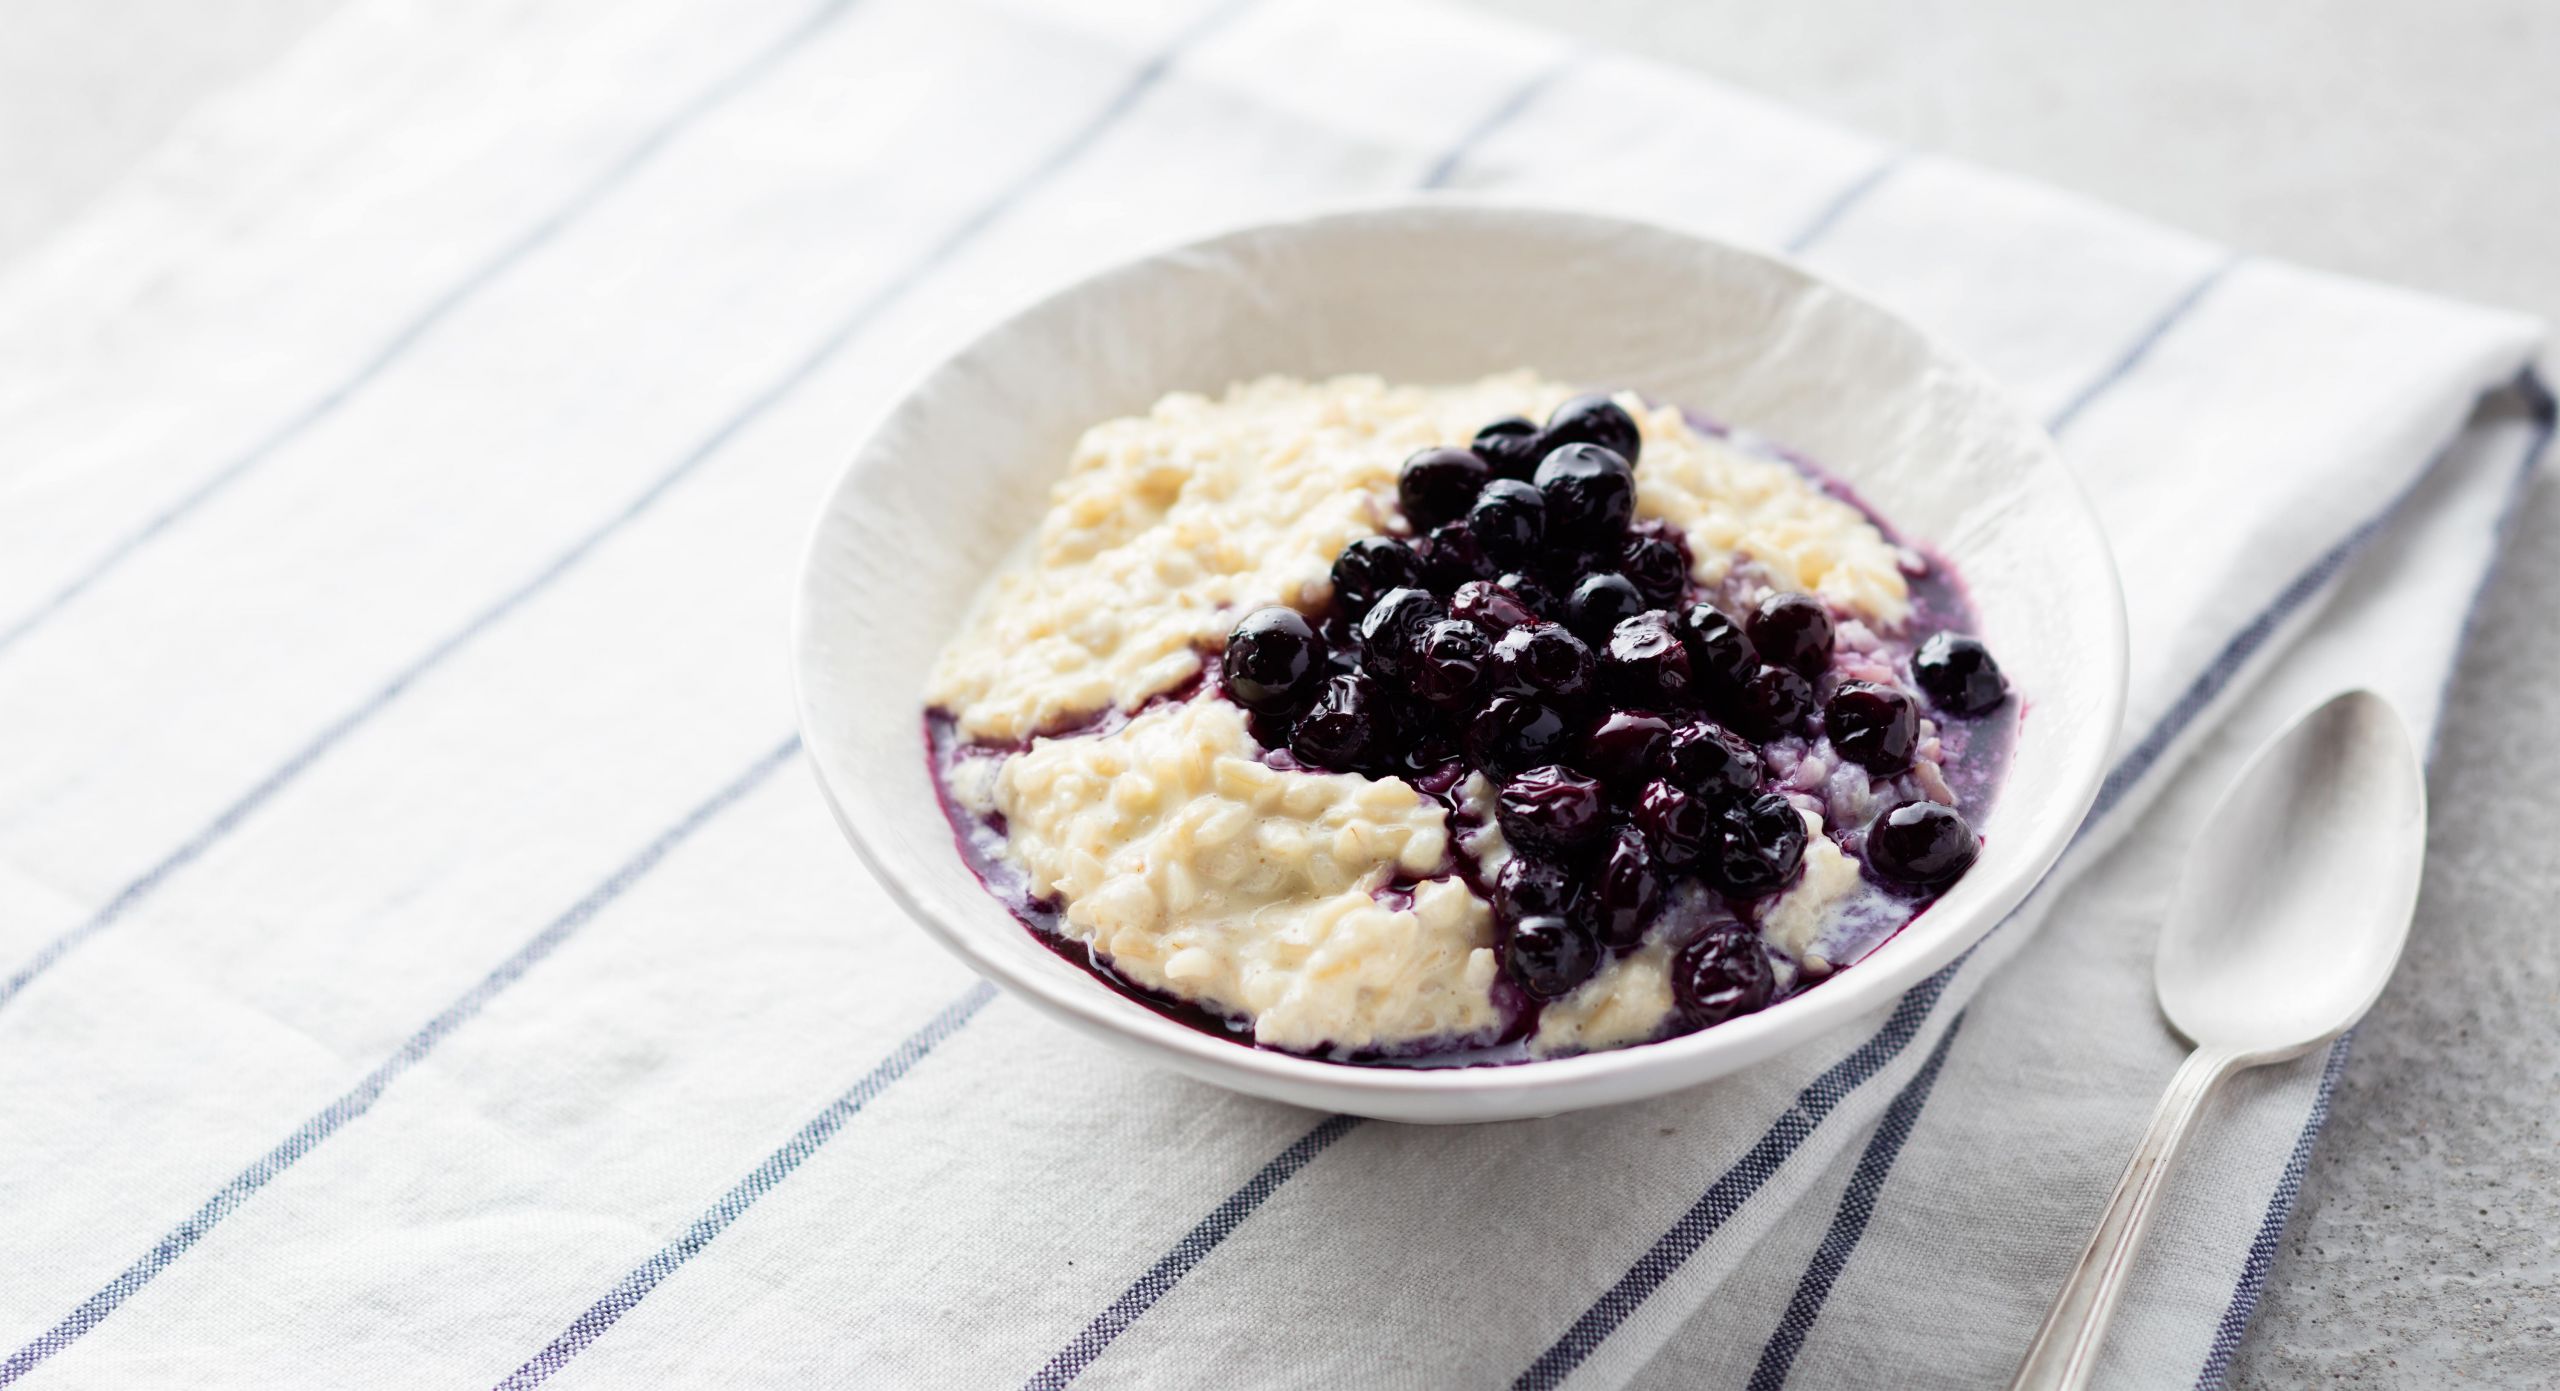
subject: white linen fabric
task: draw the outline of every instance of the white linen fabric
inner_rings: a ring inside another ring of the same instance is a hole
[[[86,222],[0,280],[0,1386],[787,1385],[1976,1386],[2006,1377],[2178,1057],[2148,998],[2148,949],[2188,835],[2240,756],[2293,711],[2342,684],[2376,683],[2427,729],[2503,516],[2552,426],[2528,321],[2248,258],[2047,190],[1867,141],[1650,64],[1400,0],[628,0],[356,0],[274,70],[203,118]],[[2054,880],[1981,946],[1872,1020],[1728,1081],[1651,1103],[1533,1123],[1425,1130],[1302,1113],[1157,1074],[1000,1000],[901,919],[840,843],[796,757],[780,646],[795,545],[821,487],[907,378],[1027,296],[1105,261],[1240,221],[1425,186],[1563,201],[1785,248],[1950,337],[2047,415],[2113,536],[2130,600],[2135,683],[2115,776]],[[2273,1257],[2343,1049],[2238,1081],[2177,1176],[2106,1357],[2105,1385],[2217,1385]]]

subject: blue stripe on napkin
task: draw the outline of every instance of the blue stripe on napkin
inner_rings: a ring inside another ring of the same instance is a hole
[[[387,372],[454,313],[552,241],[666,151],[689,128],[760,83],[810,40],[831,26],[856,0],[827,0],[780,38],[685,101],[566,199],[429,302],[353,370],[240,455],[225,463],[119,540],[37,606],[0,631],[0,653],[44,623],[170,527],[339,410]]]
[[[1197,1224],[1026,1382],[1026,1391],[1062,1391],[1116,1339],[1253,1214],[1269,1197],[1332,1144],[1363,1122],[1359,1117],[1338,1114],[1326,1118],[1276,1156]]]
[[[796,734],[757,758],[737,776],[666,829],[472,987],[414,1033],[402,1047],[227,1184],[104,1287],[0,1365],[0,1388],[12,1384],[44,1360],[88,1333],[266,1185],[352,1121],[369,1111],[391,1084],[434,1051],[439,1044],[578,933],[696,832],[741,800],[799,751]]]
[[[710,1244],[727,1227],[828,1142],[853,1116],[902,1078],[939,1044],[968,1023],[994,996],[994,986],[982,979],[972,984],[734,1186],[680,1236],[644,1262],[573,1321],[560,1335],[497,1385],[498,1391],[526,1391],[543,1383],[594,1342],[676,1270]]]
[[[1748,1384],[1748,1391],[1778,1391],[1836,1280],[1859,1241],[1898,1154],[1911,1133],[1966,1015],[1959,1011],[1921,1066],[1894,1098],[1859,1161],[1832,1222],[1802,1277],[1773,1337],[1766,1346]]]

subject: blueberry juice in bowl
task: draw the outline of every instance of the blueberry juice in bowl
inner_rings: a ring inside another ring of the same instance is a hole
[[[1184,393],[1085,433],[1029,545],[992,576],[938,662],[928,695],[926,753],[963,852],[988,888],[1042,940],[1126,994],[1237,1042],[1347,1063],[1435,1066],[1525,1061],[1647,1043],[1709,1027],[1820,984],[1904,927],[1973,864],[2019,707],[1980,641],[1959,580],[1812,468],[1664,403],[1582,392],[1518,371],[1451,388],[1263,378],[1212,397]]]

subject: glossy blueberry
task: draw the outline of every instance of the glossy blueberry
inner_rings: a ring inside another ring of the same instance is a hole
[[[1541,622],[1512,629],[1497,642],[1492,657],[1495,687],[1502,692],[1534,696],[1567,705],[1588,698],[1596,688],[1596,659],[1587,644],[1559,624]]]
[[[1751,616],[1747,633],[1762,661],[1810,677],[1818,675],[1829,662],[1835,629],[1827,608],[1820,599],[1802,593],[1780,593],[1767,597]]]
[[[1695,694],[1689,655],[1668,614],[1653,610],[1620,621],[1599,654],[1603,690],[1620,705],[1676,709],[1695,703]]]
[[[1593,725],[1583,739],[1577,765],[1614,790],[1632,792],[1663,773],[1670,726],[1661,716],[1643,711],[1621,709],[1608,712]]]
[[[1468,725],[1466,748],[1474,762],[1492,776],[1501,779],[1530,768],[1556,763],[1571,753],[1574,742],[1572,724],[1552,706],[1532,697],[1510,695],[1493,697]]]
[[[1683,945],[1673,958],[1672,987],[1674,996],[1689,1024],[1703,1028],[1765,1008],[1775,991],[1774,968],[1757,932],[1744,923],[1730,922],[1709,927]]]
[[[1584,641],[1595,646],[1605,644],[1619,623],[1644,611],[1644,601],[1633,585],[1623,577],[1613,573],[1602,572],[1584,577],[1572,590],[1565,602],[1564,622]]]
[[[1560,613],[1560,606],[1553,591],[1533,574],[1523,570],[1511,570],[1499,575],[1494,582],[1517,597],[1533,612],[1542,617],[1557,617]]]
[[[1580,917],[1584,890],[1574,871],[1557,863],[1521,853],[1509,857],[1493,883],[1490,897],[1498,925],[1505,932],[1522,919],[1541,916]]]
[[[1621,826],[1613,832],[1596,874],[1593,886],[1593,916],[1604,944],[1623,950],[1635,947],[1660,911],[1665,893],[1664,878],[1644,837],[1634,826]]]
[[[1485,462],[1493,476],[1525,481],[1531,477],[1538,463],[1551,446],[1546,443],[1539,426],[1523,417],[1513,416],[1499,419],[1483,427],[1473,439],[1471,450]]]
[[[1312,695],[1325,674],[1325,645],[1305,618],[1289,608],[1272,606],[1250,612],[1230,633],[1220,670],[1223,689],[1236,704],[1253,711],[1280,711],[1302,702]]]
[[[1472,711],[1484,692],[1492,643],[1483,630],[1472,623],[1456,618],[1443,618],[1424,628],[1405,674],[1408,689],[1425,703],[1444,712]]]
[[[1986,647],[1974,638],[1941,631],[1924,642],[1912,661],[1914,679],[1940,709],[1955,716],[1968,717],[1983,714],[2000,705],[2007,698],[2007,686],[2000,670]]]
[[[1530,856],[1515,854],[1506,861],[1494,885],[1494,905],[1498,916],[1506,925],[1533,916],[1572,916],[1578,891],[1572,876],[1562,866]]]
[[[1865,865],[1872,876],[1899,886],[1918,889],[1938,888],[1961,877],[1974,863],[1980,846],[1971,827],[1955,809],[1926,800],[1906,803],[1879,816],[1869,827],[1865,840]]]
[[[1327,678],[1312,707],[1298,719],[1288,738],[1288,748],[1300,761],[1315,767],[1338,771],[1351,771],[1368,763],[1384,713],[1384,699],[1371,678],[1361,674],[1340,674]]]
[[[1291,708],[1272,712],[1246,711],[1245,716],[1248,733],[1261,748],[1275,750],[1287,748],[1292,738],[1297,712]]]
[[[1758,657],[1741,626],[1715,606],[1702,602],[1688,607],[1680,616],[1680,630],[1691,655],[1693,674],[1709,688],[1721,689],[1738,687],[1759,664]]]
[[[1331,576],[1335,599],[1343,609],[1355,615],[1365,612],[1378,596],[1398,587],[1420,587],[1424,579],[1421,555],[1406,543],[1381,535],[1354,540],[1339,554],[1332,567]]]
[[[1607,448],[1631,463],[1639,457],[1642,435],[1629,413],[1604,394],[1588,394],[1569,399],[1551,413],[1544,432],[1550,447],[1582,442]]]
[[[1541,915],[1522,918],[1510,929],[1503,960],[1511,979],[1532,996],[1545,1001],[1565,994],[1589,979],[1599,965],[1599,948],[1588,930],[1565,916]]]
[[[1498,569],[1487,556],[1465,520],[1459,519],[1434,527],[1418,546],[1424,563],[1425,585],[1437,593],[1448,595],[1467,582],[1491,578]]]
[[[1574,851],[1591,843],[1605,832],[1607,808],[1599,783],[1562,766],[1552,765],[1530,769],[1503,782],[1496,799],[1497,819],[1508,842],[1535,852],[1554,853]]]
[[[1843,681],[1824,707],[1825,730],[1835,750],[1877,775],[1890,777],[1911,767],[1918,740],[1918,704],[1908,695],[1892,687],[1868,681]]]
[[[1384,592],[1371,606],[1357,627],[1357,642],[1366,666],[1373,672],[1400,680],[1404,678],[1423,631],[1446,615],[1439,599],[1422,588],[1401,587]]]
[[[1517,566],[1530,563],[1538,557],[1545,537],[1545,497],[1535,486],[1517,479],[1497,478],[1482,488],[1466,515],[1467,525],[1485,556],[1499,566]]]
[[[1410,687],[1387,692],[1396,719],[1388,732],[1398,746],[1388,762],[1395,770],[1424,775],[1463,753],[1467,724],[1488,693],[1478,689],[1473,700],[1450,711],[1429,703]]]
[[[1576,443],[1553,449],[1538,466],[1534,480],[1546,503],[1545,523],[1551,543],[1614,550],[1633,512],[1635,489],[1634,472],[1625,457],[1600,445]]]
[[[1635,804],[1634,819],[1663,865],[1675,871],[1687,871],[1712,851],[1717,831],[1717,812],[1709,800],[1697,797],[1665,778],[1646,783]]]
[[[1804,819],[1785,795],[1773,792],[1725,808],[1716,815],[1715,840],[1698,868],[1710,885],[1735,898],[1757,898],[1781,889],[1796,876],[1808,841]]]
[[[1517,595],[1497,581],[1474,580],[1459,586],[1452,596],[1449,607],[1451,616],[1473,623],[1493,638],[1536,621],[1536,615]]]
[[[1670,730],[1665,749],[1671,780],[1692,793],[1715,803],[1736,800],[1755,792],[1765,772],[1759,753],[1743,738],[1711,722],[1694,719]]]
[[[1763,664],[1733,692],[1723,707],[1731,726],[1748,737],[1765,742],[1798,730],[1813,709],[1813,690],[1806,678],[1787,668]]]
[[[1690,556],[1683,544],[1660,534],[1638,534],[1629,537],[1622,547],[1617,562],[1619,571],[1629,579],[1652,606],[1668,608],[1675,605],[1685,592],[1690,576]]]
[[[1398,499],[1414,531],[1424,532],[1463,515],[1491,474],[1486,463],[1468,449],[1436,446],[1416,453],[1403,462],[1398,479]]]
[[[1378,775],[1401,775],[1410,778],[1434,773],[1459,756],[1462,742],[1460,727],[1446,714],[1408,693],[1387,692],[1388,717],[1382,726],[1379,745],[1373,749],[1368,766],[1362,770]]]

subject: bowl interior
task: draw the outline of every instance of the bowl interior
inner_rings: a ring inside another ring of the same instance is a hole
[[[795,610],[795,674],[806,745],[839,820],[895,897],[972,965],[1067,1021],[1220,1083],[1311,1105],[1413,1120],[1495,1119],[1629,1099],[1709,1079],[1873,1007],[1978,939],[2050,866],[2093,797],[2121,709],[2125,662],[2120,598],[2103,538],[2042,430],[1972,365],[1872,304],[1778,259],[1664,229],[1583,214],[1439,203],[1372,209],[1247,230],[1136,262],[1074,286],[1012,318],[924,378],[867,440],[827,501],[813,534]],[[1688,406],[1796,449],[1844,479],[1898,528],[1953,560],[2027,710],[1978,865],[1958,887],[1877,952],[1815,989],[1755,1016],[1659,1045],[1510,1067],[1431,1071],[1352,1068],[1261,1052],[1193,1032],[1119,996],[1041,946],[981,888],[958,856],[922,755],[920,699],[929,667],[983,579],[1032,527],[1080,431],[1182,388],[1212,393],[1258,374],[1374,373],[1394,382],[1451,382],[1525,365],[1558,379]]]

